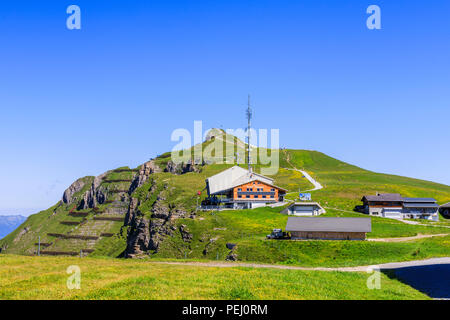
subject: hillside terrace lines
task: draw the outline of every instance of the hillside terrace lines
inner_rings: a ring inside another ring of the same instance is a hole
[[[74,218],[81,218],[81,220],[64,220],[59,222],[60,225],[72,226],[75,227],[66,233],[50,232],[46,235],[55,239],[52,242],[48,241],[49,245],[39,252],[43,255],[65,255],[71,256],[80,255],[85,256],[95,251],[96,244],[103,238],[108,238],[113,237],[116,233],[110,231],[117,229],[117,223],[123,223],[128,207],[127,203],[128,191],[137,170],[127,169],[117,169],[109,172],[102,180],[101,184],[107,188],[103,190],[108,198],[100,205],[91,209],[83,210],[77,210],[75,205],[68,213],[68,216]]]

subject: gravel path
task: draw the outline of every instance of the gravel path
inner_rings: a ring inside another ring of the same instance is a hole
[[[305,171],[304,170],[300,170],[294,167],[295,168],[283,168],[289,170],[297,171],[303,174],[304,177],[312,184],[313,184],[314,188],[309,190],[305,190],[305,192],[309,191],[313,191],[323,189],[323,186],[313,178]]]
[[[313,184],[314,188],[309,190],[305,190],[305,192],[318,190],[323,189],[323,186],[317,181],[309,175],[306,171],[298,169],[294,166],[292,164],[290,161],[288,154],[285,151],[286,157],[286,161],[293,167],[291,168],[283,168],[289,170],[297,171],[303,174],[304,177],[312,184]]]
[[[170,262],[158,261],[153,263],[173,265],[180,265],[200,267],[211,267],[228,268],[239,267],[262,268],[282,269],[293,270],[318,271],[330,271],[353,272],[366,272],[371,266],[341,267],[332,268],[316,267],[304,267],[280,265],[251,263],[229,262]],[[381,269],[394,269],[406,267],[411,267],[435,265],[446,264],[450,264],[450,257],[446,257],[442,258],[435,258],[424,260],[419,260],[403,262],[396,262],[376,265]]]
[[[448,236],[450,234],[430,234],[426,235],[422,234],[418,234],[418,235],[410,237],[387,238],[377,238],[367,239],[367,241],[382,242],[402,242],[411,241],[419,239],[427,238],[436,237]]]

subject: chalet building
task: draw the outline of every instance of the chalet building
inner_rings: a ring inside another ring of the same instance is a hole
[[[362,197],[364,213],[375,216],[397,219],[422,219],[438,221],[438,214],[439,206],[434,198],[405,198],[398,194],[378,194],[373,196],[371,195]]]
[[[449,203],[442,205],[439,210],[442,215],[446,217],[450,218],[450,201]]]
[[[403,198],[403,218],[416,219],[425,219],[429,220],[438,221],[439,219],[438,214],[439,206],[436,200],[432,198]]]
[[[315,202],[295,202],[290,205],[280,213],[284,214],[298,216],[317,216],[322,214],[326,212],[325,210],[319,203]]]
[[[286,226],[286,232],[289,232],[292,240],[320,239],[323,240],[366,240],[366,232],[371,232],[371,218],[350,218],[328,217],[289,217]]]
[[[403,207],[402,202],[403,200],[400,194],[376,194],[378,195],[373,195],[363,196],[362,200],[364,207],[364,212],[370,215],[398,219],[402,219],[403,215],[402,214]]]
[[[235,166],[206,179],[206,188],[208,195],[207,204],[214,205],[222,205],[229,208],[239,209],[246,208],[253,208],[266,205],[268,203],[283,202],[287,190],[274,185],[274,180],[270,178],[242,168],[238,166]]]

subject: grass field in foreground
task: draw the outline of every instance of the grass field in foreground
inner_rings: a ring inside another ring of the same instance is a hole
[[[428,299],[427,296],[404,284],[383,274],[381,276],[381,289],[368,290],[366,284],[369,274],[363,273],[287,270],[237,267],[231,268],[202,267],[160,264],[134,260],[80,258],[29,257],[10,255],[0,255],[0,299],[233,299],[405,299]],[[69,276],[66,271],[70,265],[78,265],[81,270],[81,290],[68,290],[66,283]]]

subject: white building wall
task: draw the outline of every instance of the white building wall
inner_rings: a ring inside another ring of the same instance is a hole
[[[402,209],[400,208],[383,208],[382,215],[383,213],[383,217],[395,219],[401,219],[403,218]]]
[[[415,212],[414,211],[401,208],[392,208],[388,207],[382,208],[374,207],[370,207],[368,211],[369,215],[378,216],[387,218],[398,219],[410,219],[408,218],[417,219],[424,219],[434,221],[438,221],[439,219],[437,210],[433,213],[424,213],[419,211]]]

